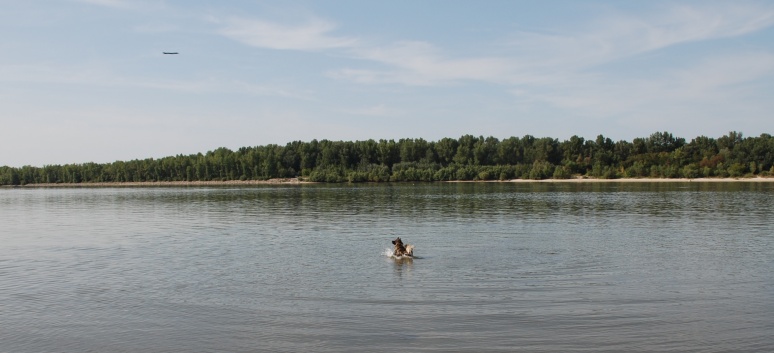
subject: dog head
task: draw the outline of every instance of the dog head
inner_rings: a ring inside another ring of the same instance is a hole
[[[393,255],[397,257],[409,255],[407,256],[413,256],[413,246],[409,245],[404,245],[401,239],[399,237],[392,241],[392,244],[394,244],[394,250]],[[411,248],[411,250],[408,249]]]

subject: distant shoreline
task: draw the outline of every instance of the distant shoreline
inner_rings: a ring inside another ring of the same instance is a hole
[[[144,182],[96,182],[74,183],[44,183],[20,185],[20,187],[114,187],[118,186],[135,187],[145,187],[184,186],[213,186],[244,185],[290,185],[313,184],[315,182],[304,181],[297,178],[283,178],[281,179],[257,180],[239,180],[217,181],[166,181]]]
[[[258,185],[288,185],[321,184],[317,182],[304,181],[298,178],[283,178],[281,179],[257,180],[202,181],[170,181],[148,182],[99,182],[77,183],[45,183],[20,185],[15,187],[35,188],[56,187],[157,187],[180,186],[235,186]],[[539,180],[523,179],[476,181],[441,181],[447,183],[671,183],[699,183],[736,182],[749,183],[774,182],[774,177],[752,177],[748,178],[697,178],[693,179],[683,178],[632,178],[610,179],[588,178],[554,179],[545,179]],[[408,183],[401,181],[395,183]],[[3,187],[14,187],[9,185]]]
[[[588,178],[556,179],[533,180],[523,179],[516,179],[505,181],[508,182],[514,182],[518,183],[522,182],[563,183],[613,183],[617,182],[630,183],[657,183],[680,182],[696,182],[701,183],[724,182],[774,182],[774,177],[752,177],[748,178],[632,178],[610,179]]]

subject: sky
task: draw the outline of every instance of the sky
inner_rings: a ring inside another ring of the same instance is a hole
[[[232,149],[296,141],[422,138],[430,141],[467,135],[503,138],[528,135],[566,140],[575,135],[591,140],[601,134],[615,141],[647,136],[662,130],[690,140],[698,136],[720,137],[734,130],[753,137],[774,130],[774,1],[531,1],[512,0],[462,1],[455,0],[391,1],[334,0],[317,1],[199,0],[0,0],[0,164],[14,167],[140,159],[203,153],[223,146]]]

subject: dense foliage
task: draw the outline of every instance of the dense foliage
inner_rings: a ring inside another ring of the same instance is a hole
[[[561,142],[554,138],[512,137],[503,140],[465,135],[458,139],[446,138],[432,143],[423,139],[373,140],[351,142],[326,140],[306,142],[296,141],[283,146],[273,145],[241,148],[235,151],[221,148],[203,154],[170,156],[165,158],[122,161],[104,164],[90,163],[13,168],[0,166],[0,185],[19,185],[41,183],[244,180],[301,177],[311,181],[336,182],[435,181],[465,180],[562,179],[580,176],[595,178],[684,178],[762,176],[774,175],[774,138],[768,134],[744,138],[741,133],[733,132],[719,138],[700,136],[688,142],[667,132],[657,132],[646,138],[615,142],[601,135],[592,141],[576,136]]]

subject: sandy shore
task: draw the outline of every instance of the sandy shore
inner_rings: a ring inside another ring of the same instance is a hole
[[[179,186],[227,186],[232,185],[236,186],[245,185],[290,185],[315,184],[315,182],[306,181],[296,178],[285,178],[283,179],[257,180],[205,181],[183,181],[161,182],[114,182],[92,183],[62,183],[50,184],[46,183],[25,185],[22,187],[115,187],[119,186],[136,187]],[[662,178],[635,178],[613,179],[577,178],[567,179],[546,179],[542,180],[520,179],[484,181],[448,181],[452,183],[484,182],[501,183],[677,183],[683,182],[700,183],[727,182],[758,183],[763,182],[774,182],[774,177],[753,177],[749,178],[699,178],[695,179],[679,178],[668,179]]]
[[[612,179],[577,178],[567,179],[550,179],[538,180],[516,179],[505,181],[520,183],[524,182],[529,183],[655,183],[694,182],[701,183],[724,182],[774,182],[774,177],[752,177],[750,178],[697,178],[693,179],[683,178],[634,178]]]

